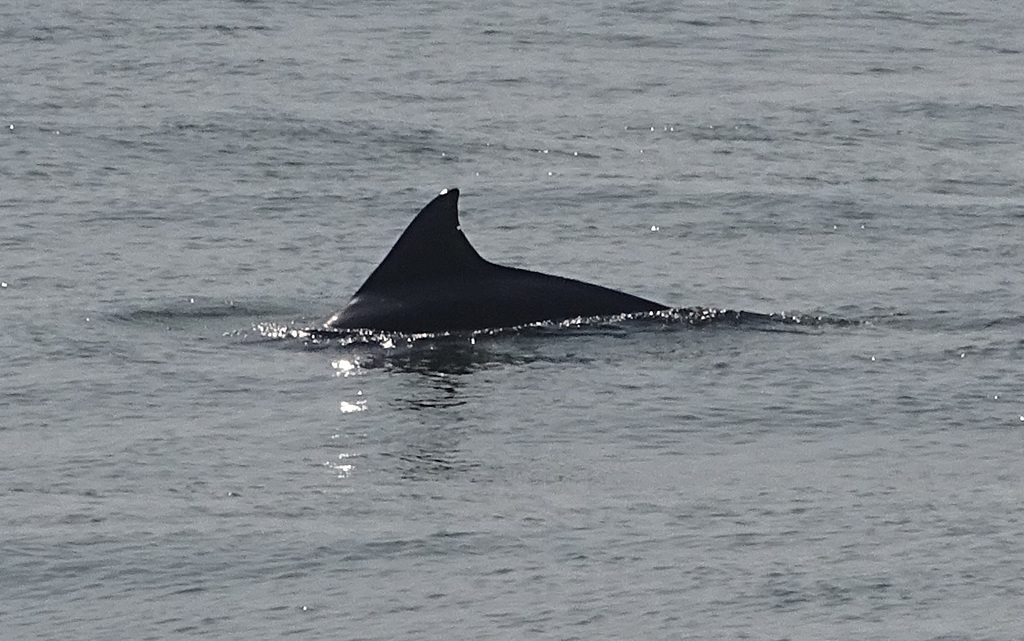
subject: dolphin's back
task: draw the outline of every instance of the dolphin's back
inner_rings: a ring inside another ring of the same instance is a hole
[[[329,319],[325,326],[334,329],[366,329],[418,333],[509,327],[544,321],[651,311],[666,309],[664,305],[615,290],[577,280],[493,264],[480,257],[458,227],[457,208],[458,189],[443,192],[421,211],[401,236],[387,256],[355,294],[346,308]]]

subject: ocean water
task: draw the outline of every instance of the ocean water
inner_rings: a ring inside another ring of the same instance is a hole
[[[525,639],[1020,639],[1024,590],[1024,235],[1024,38],[1016,5],[996,2],[362,3],[167,0],[159,3],[6,3],[0,11],[0,637],[6,639]],[[481,254],[496,262],[586,279],[680,307],[726,308],[773,315],[772,319],[691,324],[674,317],[383,342],[309,341],[299,333],[341,308],[419,209],[447,186],[462,189],[462,228]]]

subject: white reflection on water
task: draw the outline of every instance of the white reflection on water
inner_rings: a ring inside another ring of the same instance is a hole
[[[351,403],[346,401],[340,401],[340,409],[342,413],[347,413],[358,412],[366,410],[366,400],[360,400],[355,403]]]
[[[342,358],[331,362],[332,369],[336,370],[335,375],[338,376],[347,376],[353,373],[358,367],[357,361]]]
[[[341,462],[328,461],[324,465],[334,471],[338,478],[348,478],[351,474],[354,467],[352,464]],[[350,457],[350,455],[346,453],[339,453],[337,458],[341,461],[344,461]]]

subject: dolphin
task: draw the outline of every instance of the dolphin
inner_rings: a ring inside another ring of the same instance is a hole
[[[457,206],[459,189],[445,189],[422,209],[405,230],[387,255],[357,291],[344,309],[330,317],[324,324],[325,330],[358,329],[413,333],[430,333],[515,327],[542,321],[558,321],[575,318],[658,311],[670,309],[660,303],[583,281],[494,264],[481,257],[460,229]]]

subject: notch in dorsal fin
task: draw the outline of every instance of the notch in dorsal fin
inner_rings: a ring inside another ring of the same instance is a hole
[[[459,191],[453,188],[443,191],[421,210],[405,230],[387,255],[356,293],[356,296],[370,291],[410,285],[439,278],[467,277],[488,263],[479,255],[459,228],[457,203]]]

